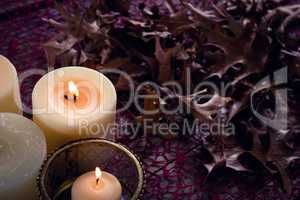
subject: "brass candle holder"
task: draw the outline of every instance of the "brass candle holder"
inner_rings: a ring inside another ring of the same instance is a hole
[[[141,163],[135,155],[125,147],[119,144],[103,139],[84,139],[86,140],[81,140],[70,143],[58,149],[52,154],[50,154],[41,169],[38,179],[37,178],[39,193],[39,200],[71,200],[71,190],[73,182],[80,176],[85,173],[90,171],[94,171],[96,166],[112,174],[118,178],[122,186],[122,200],[139,200],[143,194],[144,188],[144,178],[145,174]]]

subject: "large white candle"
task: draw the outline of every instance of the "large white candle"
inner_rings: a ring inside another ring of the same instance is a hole
[[[17,76],[17,72],[14,66],[8,59],[1,55],[0,56],[0,112],[5,112],[22,113],[22,107],[20,95],[18,78]]]
[[[106,172],[101,172],[100,168],[96,168],[96,173],[94,172],[89,172],[79,177],[74,183],[72,189],[72,200],[121,200],[121,196],[122,190],[121,185],[117,178],[111,174]]]
[[[37,199],[36,177],[37,177],[40,168],[46,156],[46,143],[44,135],[39,127],[30,120],[20,115],[12,113],[0,113],[0,200],[11,200],[28,199],[33,200]]]
[[[33,119],[43,130],[46,136],[49,151],[52,151],[56,148],[70,141],[82,138],[93,137],[102,137],[107,138],[111,137],[109,129],[110,125],[115,122],[116,105],[117,97],[115,88],[109,79],[102,74],[94,70],[82,67],[67,67],[58,69],[47,74],[38,81],[33,91]]]

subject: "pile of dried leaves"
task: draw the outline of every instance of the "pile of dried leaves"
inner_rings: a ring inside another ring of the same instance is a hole
[[[57,8],[64,19],[63,23],[50,19],[44,19],[60,31],[58,36],[45,44],[49,66],[60,65],[83,65],[98,69],[120,69],[131,75],[137,85],[144,80],[152,81],[161,85],[161,95],[144,101],[145,110],[154,110],[161,104],[172,107],[182,101],[191,109],[191,113],[180,113],[170,116],[159,113],[152,115],[142,115],[137,117],[139,122],[148,117],[155,121],[180,122],[186,118],[211,123],[222,119],[223,124],[233,123],[237,129],[235,135],[228,135],[222,131],[219,135],[206,134],[203,138],[203,161],[210,175],[215,169],[226,166],[238,171],[252,171],[279,177],[285,192],[291,193],[291,183],[287,169],[290,163],[299,158],[300,128],[300,116],[298,112],[300,105],[300,79],[300,30],[298,26],[300,22],[300,5],[283,0],[225,0],[216,2],[205,0],[196,3],[167,0],[158,4],[148,5],[142,1],[116,0],[94,0],[89,7],[83,8],[73,0],[67,5],[58,4]],[[193,94],[177,94],[174,88],[164,87],[163,83],[171,80],[176,81],[184,87],[189,81],[193,87],[204,81],[208,81],[220,86],[224,83],[229,86],[225,94],[219,94],[206,87]],[[274,119],[279,111],[274,108],[279,96],[281,104],[287,106],[287,125],[285,130],[278,130],[254,116],[253,109],[267,119]],[[128,89],[127,81],[121,77],[113,77],[117,90],[125,93]],[[275,79],[277,70],[287,70],[288,76],[287,81],[276,84]],[[150,87],[145,87],[145,93],[154,95],[157,93]],[[268,76],[265,83],[257,87],[257,82]],[[282,91],[287,91],[288,99],[281,98]],[[191,76],[186,76],[190,70]]]

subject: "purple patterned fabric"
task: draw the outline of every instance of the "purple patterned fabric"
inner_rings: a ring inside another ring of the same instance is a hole
[[[228,171],[220,172],[221,175],[217,177],[213,184],[204,186],[205,168],[201,165],[200,158],[201,138],[196,136],[184,139],[180,138],[175,140],[164,140],[157,136],[141,136],[131,140],[127,137],[121,135],[118,140],[129,147],[138,154],[142,161],[147,175],[145,193],[143,199],[148,200],[197,200],[201,199],[208,200],[277,200],[290,199],[295,200],[300,199],[300,170],[291,170],[291,176],[294,177],[294,187],[292,195],[288,196],[283,193],[275,180],[267,179],[262,183],[257,182],[258,178],[253,175],[245,174],[238,174]],[[0,53],[9,58],[17,68],[19,73],[31,68],[46,69],[46,59],[42,48],[42,44],[54,35],[54,30],[47,25],[41,18],[44,17],[59,19],[59,15],[53,8],[53,0],[0,0],[0,41],[1,39]],[[35,84],[39,77],[32,77],[23,82],[21,87],[22,95],[22,99],[25,105],[31,106],[31,92]],[[118,114],[118,121],[120,124],[132,121],[133,115],[129,112]]]

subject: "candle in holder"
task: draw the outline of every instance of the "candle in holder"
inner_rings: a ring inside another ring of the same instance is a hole
[[[36,177],[37,177],[41,166],[46,156],[46,143],[44,135],[39,127],[30,120],[20,115],[12,113],[0,113],[0,200],[9,200],[28,199],[33,200],[37,199]]]
[[[0,56],[0,112],[10,112],[22,114],[22,107],[19,88],[19,84],[17,74],[17,72],[14,66],[8,59],[1,55]]]
[[[72,189],[72,200],[121,200],[121,198],[122,190],[121,185],[117,178],[111,174],[106,172],[103,172],[97,167],[95,172],[89,172],[79,177],[74,183]]]
[[[52,151],[56,148],[68,142],[82,138],[95,137],[101,137],[111,139],[109,126],[115,122],[116,104],[117,97],[115,88],[109,79],[102,74],[94,70],[82,67],[65,67],[53,71],[47,74],[38,81],[33,91],[33,119],[42,129],[46,136],[49,151]]]

